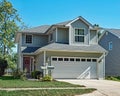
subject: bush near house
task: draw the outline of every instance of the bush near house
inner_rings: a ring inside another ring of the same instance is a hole
[[[33,71],[31,74],[32,78],[39,79],[42,77],[43,77],[43,73],[39,71]]]
[[[6,60],[1,58],[0,59],[0,76],[4,75],[5,69],[6,69],[8,65]]]

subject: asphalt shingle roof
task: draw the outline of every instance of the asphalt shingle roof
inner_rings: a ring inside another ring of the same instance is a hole
[[[72,21],[73,20],[68,20],[70,21],[61,22],[54,25],[66,25]]]
[[[108,31],[118,37],[120,37],[120,29],[105,29]]]
[[[44,33],[52,26],[48,25],[43,25],[41,26],[40,26],[28,29],[21,31],[22,32],[37,33]]]
[[[25,48],[22,52],[23,53],[32,53],[39,49],[41,47],[29,47]]]
[[[106,50],[99,45],[95,44],[97,45],[93,44],[95,45],[81,46],[76,46],[65,44],[56,43],[52,43],[50,44],[45,46],[39,49],[44,50],[57,50],[68,51],[72,51],[85,52],[95,52],[102,53],[100,52],[104,53],[102,52],[108,52]]]

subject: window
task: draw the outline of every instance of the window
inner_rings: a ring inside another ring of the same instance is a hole
[[[52,58],[52,61],[57,61],[57,58]]]
[[[26,43],[32,43],[32,35],[26,35]]]
[[[76,58],[76,61],[79,62],[80,60],[80,58]]]
[[[112,50],[113,46],[113,43],[111,42],[109,42],[109,50]]]
[[[50,41],[54,40],[53,39],[53,34],[51,32],[50,37]]]
[[[69,59],[68,58],[64,58],[64,61],[69,61]]]
[[[87,59],[87,62],[91,62],[91,59]]]
[[[92,59],[92,62],[97,62],[97,60],[96,59]]]
[[[84,29],[75,29],[75,42],[84,42]]]
[[[85,62],[87,60],[85,59],[81,59],[82,62]]]
[[[58,61],[63,61],[63,58],[58,58]]]
[[[74,58],[70,58],[70,61],[74,61]]]

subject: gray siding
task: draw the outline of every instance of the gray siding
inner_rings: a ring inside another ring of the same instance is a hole
[[[57,42],[64,43],[69,43],[69,30],[64,28],[58,28],[57,31]]]
[[[91,30],[90,33],[90,44],[97,44],[98,39],[97,32],[96,30]]]
[[[37,47],[41,47],[47,44],[48,44],[48,36],[46,35],[39,35],[35,34],[37,35],[33,34],[32,33],[33,39],[33,40],[32,44],[26,44],[25,42],[25,38],[26,34],[23,34],[22,37],[22,46],[26,46]]]
[[[108,32],[109,33],[104,34],[104,36],[100,39],[99,44],[104,48],[107,50],[108,50],[109,53],[108,54],[106,57],[105,64],[105,72],[107,76],[118,76],[119,75],[120,77],[120,39],[114,35]],[[109,42],[111,42],[112,40],[113,45],[113,49],[111,50],[109,50]]]
[[[79,20],[75,21],[75,22],[71,24],[71,33],[70,31],[71,35],[71,38],[70,36],[71,40],[71,44],[80,44],[75,42],[74,41],[75,37],[74,39],[74,34],[75,28],[81,28],[85,30],[85,40],[84,44],[87,44],[88,46],[89,42],[89,30],[87,29],[89,29],[88,25],[87,25],[83,22],[80,20]]]

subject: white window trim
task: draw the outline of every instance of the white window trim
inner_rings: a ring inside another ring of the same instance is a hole
[[[113,49],[113,42],[111,40],[108,45],[110,51],[111,50]]]
[[[25,43],[26,44],[33,44],[33,35],[31,34],[25,34],[25,41],[24,39]],[[26,37],[27,35],[31,35],[32,37],[32,42],[30,43],[26,43]]]
[[[85,28],[79,28],[75,27],[74,30],[74,42],[77,43],[83,43],[84,45],[85,41]],[[84,38],[84,42],[76,42],[75,40],[75,36],[83,36]],[[84,35],[75,35],[75,31],[76,29],[80,29],[84,30]]]

